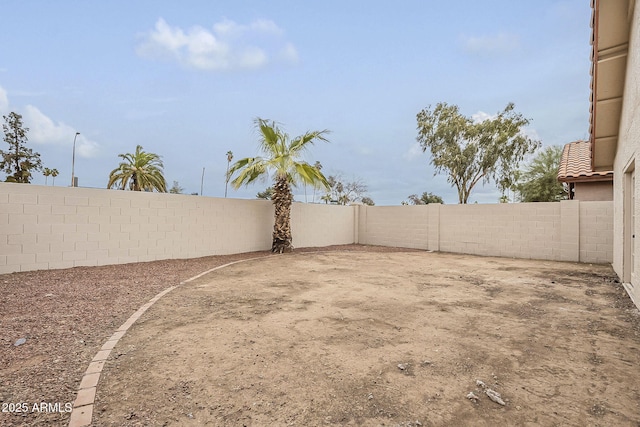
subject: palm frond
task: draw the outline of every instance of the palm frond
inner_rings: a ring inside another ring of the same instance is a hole
[[[144,152],[142,145],[137,145],[136,149],[134,154],[128,153],[118,155],[122,160],[116,169],[113,170],[110,174],[107,188],[112,188],[116,186],[123,190],[129,187],[134,190],[139,191],[141,190],[150,191],[156,190],[160,192],[166,192],[166,181],[163,174],[163,163],[160,156],[154,153]]]
[[[260,135],[259,139],[260,149],[267,157],[281,155],[283,151],[282,141],[284,136],[278,125],[275,121],[270,121],[256,117],[255,121],[255,125]]]
[[[239,175],[231,182],[233,187],[236,189],[243,185],[247,185],[253,182],[260,177],[265,175],[268,171],[265,165],[265,160],[259,157],[253,158],[246,158],[238,160],[229,170],[229,176],[231,176],[239,170]]]
[[[330,188],[326,178],[317,168],[305,162],[299,163],[296,162],[294,165],[295,174],[298,179],[292,179],[292,182],[301,181],[306,184],[309,184],[315,187],[321,187]]]
[[[244,158],[238,160],[232,165],[231,165],[229,169],[228,176],[229,178],[237,171],[245,167],[250,163],[254,162],[256,158]]]
[[[331,132],[327,129],[320,131],[310,131],[292,140],[288,150],[292,153],[296,153],[304,151],[308,146],[312,144],[317,140],[329,142],[325,135]]]
[[[227,179],[237,175],[231,184],[237,189],[242,185],[246,185],[254,181],[259,177],[273,173],[273,179],[278,180],[284,178],[290,185],[294,185],[298,182],[324,187],[328,186],[326,179],[319,169],[305,162],[299,161],[302,152],[316,140],[327,141],[328,130],[308,132],[291,140],[288,134],[282,131],[276,122],[260,118],[256,118],[254,122],[259,135],[260,150],[264,153],[264,157],[247,158],[239,160],[229,168]]]

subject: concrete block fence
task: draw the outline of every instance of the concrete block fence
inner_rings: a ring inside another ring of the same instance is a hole
[[[230,199],[168,194],[0,183],[0,273],[81,266],[90,266],[236,253],[270,249],[273,222],[273,207],[270,201]],[[355,243],[382,245],[482,255],[602,263],[610,263],[612,259],[613,202],[564,201],[559,203],[504,204],[484,205],[368,206],[361,205],[346,206],[294,203],[292,210],[292,229],[295,247],[320,246]]]
[[[173,258],[187,258],[209,255],[213,253],[225,254],[265,249],[270,243],[269,226],[271,222],[272,206],[268,201],[247,201],[228,199],[221,203],[216,199],[192,196],[96,189],[53,187],[2,183],[0,187],[0,272],[4,272],[115,264]]]
[[[611,263],[613,248],[613,205],[611,201],[583,202],[574,200],[555,203],[478,204],[462,205],[438,205],[381,207],[359,206],[359,243],[377,245],[406,247],[437,251],[518,258],[584,262],[591,263]]]

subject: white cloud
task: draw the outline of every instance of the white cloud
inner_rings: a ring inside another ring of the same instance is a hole
[[[371,149],[371,147],[360,144],[358,144],[353,147],[353,151],[359,155],[360,156],[369,156],[373,154],[374,152],[375,151]]]
[[[497,118],[497,114],[489,114],[483,111],[479,111],[476,113],[471,115],[474,124],[480,123],[486,120],[491,120]],[[540,140],[540,137],[536,129],[532,127],[525,127],[521,129],[519,133],[534,140]]]
[[[471,53],[486,56],[484,55],[493,56],[508,53],[517,50],[520,46],[520,41],[517,35],[505,33],[499,33],[499,34],[488,36],[461,36],[461,41],[464,49]]]
[[[9,103],[7,93],[5,89],[3,89],[0,85],[0,114],[4,115],[5,114],[9,113]]]
[[[244,35],[242,34],[253,32],[267,34],[271,34],[280,36],[284,34],[284,31],[277,26],[273,21],[267,20],[257,20],[247,25],[238,24],[231,20],[226,19],[221,22],[214,24],[213,27],[214,32],[221,37],[238,37]]]
[[[290,62],[297,60],[297,53],[294,46],[283,39],[284,33],[274,22],[267,20],[257,20],[247,25],[242,25],[230,20],[224,20],[213,25],[211,30],[198,26],[193,26],[187,30],[169,25],[163,18],[159,18],[153,30],[141,35],[141,41],[136,50],[137,54],[143,58],[172,60],[190,68],[208,70],[256,69],[264,66],[280,52],[280,57]]]
[[[258,68],[264,65],[268,62],[268,58],[266,52],[258,48],[253,47],[249,47],[244,50],[240,56],[239,54],[238,65],[242,68]]]
[[[27,105],[24,109],[24,113],[22,114],[24,126],[29,129],[28,135],[29,141],[37,144],[62,145],[71,146],[76,132],[75,128],[62,122],[56,123],[33,105]],[[76,154],[85,158],[95,157],[99,150],[99,144],[84,137],[80,134],[76,141]],[[10,110],[9,101],[6,90],[0,86],[0,114],[8,114]]]
[[[37,108],[31,105],[26,105],[23,120],[25,126],[29,128],[28,136],[30,141],[39,144],[45,144],[64,145],[71,146],[77,129],[61,122],[56,123]],[[76,154],[81,157],[88,158],[96,156],[100,146],[95,142],[88,139],[80,134],[76,140]]]
[[[493,115],[486,113],[482,111],[478,111],[477,113],[471,115],[474,124],[480,123],[486,120],[496,119],[497,115]]]
[[[297,63],[299,59],[299,56],[297,50],[293,44],[291,43],[286,43],[284,47],[281,49],[280,53],[280,57],[287,62],[293,63]]]
[[[416,158],[423,154],[423,150],[419,143],[417,142],[416,142],[411,145],[411,147],[403,154],[403,158],[406,160],[411,161]]]
[[[521,134],[522,134],[532,139],[532,140],[536,140],[540,141],[541,139],[536,129],[532,127],[526,127],[521,130]]]
[[[91,158],[96,157],[99,151],[99,146],[96,142],[89,140],[81,135],[79,135],[77,141],[76,149],[79,156],[85,158]]]

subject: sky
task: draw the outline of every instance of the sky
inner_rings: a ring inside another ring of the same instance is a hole
[[[416,113],[440,102],[457,105],[466,117],[489,117],[504,109],[510,101],[531,123],[525,132],[549,147],[587,138],[589,129],[590,0],[448,0],[351,1],[235,0],[147,0],[127,1],[13,0],[3,3],[3,21],[0,27],[0,114],[21,113],[28,131],[28,146],[41,154],[43,166],[60,170],[55,186],[70,186],[74,138],[76,131],[75,172],[81,187],[106,188],[110,171],[119,165],[118,154],[134,152],[137,145],[162,157],[168,186],[177,180],[186,193],[199,193],[202,184],[203,196],[224,197],[228,150],[237,159],[259,155],[254,119],[258,117],[278,122],[289,135],[296,136],[311,130],[329,130],[329,143],[318,142],[305,153],[304,161],[322,163],[324,175],[341,175],[345,181],[361,180],[376,205],[398,205],[410,195],[433,192],[449,203],[457,203],[457,192],[442,174],[435,175],[430,156],[417,145]],[[501,195],[493,184],[475,187],[469,203],[496,203]],[[229,188],[227,197],[252,198],[270,184],[264,181],[237,190]],[[296,201],[314,201],[313,190],[294,189]],[[45,177],[37,172],[32,184],[45,185]],[[0,150],[9,147],[0,140]]]

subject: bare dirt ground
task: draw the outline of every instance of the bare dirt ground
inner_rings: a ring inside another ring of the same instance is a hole
[[[68,269],[17,273],[0,275],[0,426],[63,426],[68,424],[69,415],[64,406],[73,403],[83,374],[92,358],[104,343],[136,310],[159,292],[204,271],[232,261],[259,256],[267,256],[270,252],[258,252],[232,255],[95,267],[81,267]],[[350,251],[393,251],[393,248],[357,245],[306,249],[296,249],[297,252],[340,249]],[[34,411],[33,406],[43,404],[58,404],[62,411]],[[27,340],[21,346],[13,345],[20,339]],[[28,411],[17,412],[26,405]]]
[[[98,385],[94,422],[95,426],[265,426],[269,425],[458,426],[639,426],[640,418],[640,317],[608,266],[478,257],[413,251],[398,253],[341,252],[297,253],[244,262],[211,273],[170,292],[146,312],[114,349]],[[500,395],[504,405],[489,399],[490,390]]]

